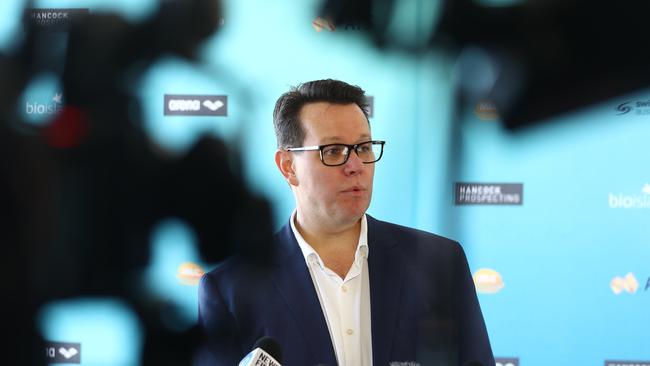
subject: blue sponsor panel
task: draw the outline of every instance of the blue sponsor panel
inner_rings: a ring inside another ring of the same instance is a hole
[[[457,179],[471,182],[520,181],[525,185],[525,200],[521,207],[478,205],[455,206],[451,209],[459,223],[452,234],[466,244],[472,267],[487,267],[499,274],[474,273],[495,354],[518,354],[523,365],[547,365],[602,364],[609,359],[650,359],[645,333],[650,317],[643,309],[650,297],[647,287],[650,252],[646,227],[650,214],[647,208],[649,175],[637,167],[650,165],[648,154],[641,154],[650,134],[650,125],[644,115],[634,113],[620,114],[620,103],[616,100],[562,117],[536,129],[513,134],[502,130],[498,124],[468,113],[464,117],[462,140],[463,167]],[[499,291],[484,291],[501,283]],[[629,99],[644,100],[642,93]]]

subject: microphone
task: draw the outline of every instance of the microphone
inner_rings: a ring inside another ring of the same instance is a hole
[[[282,361],[282,350],[279,343],[275,339],[265,336],[256,341],[252,351],[241,360],[238,366],[281,366],[280,362]]]

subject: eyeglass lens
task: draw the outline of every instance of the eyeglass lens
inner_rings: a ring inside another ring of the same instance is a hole
[[[328,165],[336,165],[343,164],[348,158],[348,145],[331,145],[324,148],[322,152],[323,162]],[[382,145],[379,143],[373,144],[371,141],[357,146],[356,151],[360,159],[365,163],[371,163],[377,161],[382,152]]]

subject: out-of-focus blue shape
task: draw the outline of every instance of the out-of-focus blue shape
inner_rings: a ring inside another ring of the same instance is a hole
[[[455,63],[453,75],[458,88],[462,90],[467,97],[474,101],[486,96],[493,88],[499,73],[498,67],[487,51],[479,47],[470,46],[463,49],[460,53]]]
[[[172,152],[181,153],[189,148],[204,133],[219,136],[228,140],[238,131],[239,124],[231,117],[234,108],[228,108],[228,116],[208,116],[164,115],[164,95],[229,95],[226,85],[219,85],[212,76],[205,73],[192,64],[179,59],[168,58],[161,60],[151,67],[143,77],[139,84],[133,87],[141,102],[142,110],[143,127],[154,142]],[[229,98],[230,105],[233,98]]]
[[[436,24],[441,16],[441,6],[442,2],[437,1],[415,0],[403,0],[395,2],[395,6],[387,30],[387,37],[389,41],[406,46],[409,48],[422,50],[426,48]]]
[[[63,97],[60,82],[57,76],[52,73],[43,73],[33,78],[23,92],[16,107],[17,109],[17,115],[21,117],[27,123],[36,126],[42,126],[51,120],[63,106]]]
[[[199,259],[195,235],[189,226],[179,219],[170,219],[162,222],[153,230],[151,241],[151,254],[150,265],[145,272],[144,283],[146,287],[144,290],[160,301],[174,305],[179,312],[178,316],[168,319],[161,319],[170,329],[182,330],[190,327],[195,324],[198,316],[197,304],[198,300],[197,285],[201,272],[194,270],[200,266],[196,264]]]
[[[4,0],[0,2],[0,14],[2,17],[2,21],[0,21],[0,52],[5,50],[14,44],[17,38],[18,31],[21,30],[20,26],[22,19],[22,14],[25,4],[25,0]]]
[[[106,298],[104,299],[77,299],[54,302],[46,305],[40,311],[37,319],[42,336],[46,341],[81,343],[80,355],[82,364],[100,366],[137,366],[139,362],[143,340],[141,325],[136,315],[125,303],[120,300]]]

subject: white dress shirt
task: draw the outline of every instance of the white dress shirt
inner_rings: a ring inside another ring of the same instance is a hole
[[[361,228],[354,261],[345,278],[341,279],[335,272],[325,266],[320,256],[304,239],[295,227],[296,210],[294,210],[290,221],[292,230],[304,256],[325,317],[339,366],[372,366],[372,348],[369,282],[367,258],[369,253],[367,238],[367,220],[365,214],[361,221]]]

